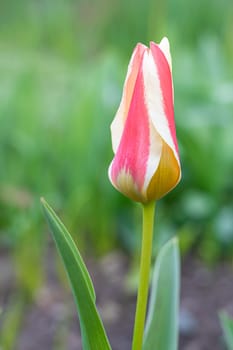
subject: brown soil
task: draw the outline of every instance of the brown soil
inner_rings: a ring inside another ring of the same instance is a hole
[[[218,317],[219,310],[223,309],[233,316],[233,268],[228,264],[222,263],[210,269],[192,257],[186,257],[182,263],[182,283],[180,325],[180,350],[224,350],[222,334]],[[63,350],[81,350],[81,341],[79,331],[79,327],[71,294],[58,277],[53,263],[57,258],[53,251],[49,256],[49,262],[46,266],[47,272],[47,281],[39,290],[33,303],[26,305],[17,342],[16,350]],[[125,287],[125,278],[128,267],[127,258],[120,253],[116,252],[109,255],[98,261],[88,260],[88,266],[95,285],[97,297],[97,304],[103,319],[113,350],[130,350],[135,304],[135,296],[128,292]],[[3,310],[2,321],[5,313],[10,305],[11,296],[17,292],[14,280],[14,273],[9,258],[5,253],[0,256],[0,306]]]

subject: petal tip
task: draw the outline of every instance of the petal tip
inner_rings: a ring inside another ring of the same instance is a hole
[[[168,39],[166,36],[162,38],[159,44],[157,44],[152,41],[150,43],[150,49],[153,50],[153,46],[154,46],[160,49],[165,57],[169,65],[171,72],[172,70],[172,62],[170,50],[170,44]]]
[[[170,50],[170,45],[169,41],[167,37],[164,37],[160,42],[158,46],[159,46],[160,50],[162,51],[166,58],[170,67],[171,70],[172,68],[172,62]]]
[[[168,49],[169,51],[170,49],[170,45],[169,40],[166,36],[162,38],[159,44],[160,47],[164,47]]]

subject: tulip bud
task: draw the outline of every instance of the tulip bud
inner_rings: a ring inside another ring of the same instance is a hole
[[[119,108],[111,125],[112,146],[115,156],[109,167],[109,177],[114,187],[128,197],[136,201],[144,203],[159,199],[175,187],[178,183],[181,177],[181,170],[176,135],[174,116],[174,102],[172,76],[171,59],[168,38],[163,38],[160,44],[150,43],[150,49],[140,43],[136,46],[130,61]]]

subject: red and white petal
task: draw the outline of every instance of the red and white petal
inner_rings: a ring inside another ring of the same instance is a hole
[[[159,45],[158,45],[161,50],[166,58],[167,61],[169,65],[171,73],[172,75],[172,60],[170,51],[170,47],[169,40],[165,36],[161,41]],[[174,102],[174,91],[173,80],[172,82],[172,92],[173,104]]]
[[[145,90],[142,67],[142,64],[139,69],[139,70],[130,104],[121,139],[114,158],[109,169],[109,176],[111,181],[115,187],[129,197],[135,200],[144,202],[147,201],[147,187],[155,171],[159,164],[162,150],[162,140],[154,128],[149,117],[146,104],[145,103]],[[145,51],[144,56],[149,54]]]
[[[172,60],[170,50],[170,46],[169,41],[167,37],[164,37],[159,44],[160,45],[158,45],[161,50],[166,58],[170,68],[170,69],[172,73]]]
[[[144,52],[147,48],[144,44],[138,44],[135,48],[130,61],[123,89],[123,93],[119,108],[111,125],[112,145],[115,154],[119,145],[124,128],[124,126],[129,109],[129,105],[130,105],[133,93],[135,87],[135,83],[137,78],[139,69],[141,65],[142,59]]]
[[[157,44],[151,43],[151,46],[148,55],[144,55],[143,66],[143,73],[145,88],[145,103],[146,103],[149,116],[155,128],[161,137],[168,145],[172,150],[178,163],[179,161],[178,147],[177,145],[174,115],[173,94],[172,81],[172,77],[169,65],[163,53]]]

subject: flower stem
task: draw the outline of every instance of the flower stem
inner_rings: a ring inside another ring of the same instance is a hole
[[[132,350],[142,350],[144,328],[146,313],[148,294],[149,288],[150,274],[150,270],[152,250],[153,230],[154,222],[154,218],[155,202],[150,202],[150,203],[143,205],[143,220],[142,241],[141,256],[140,263],[139,284],[137,300],[135,320],[133,337]]]

